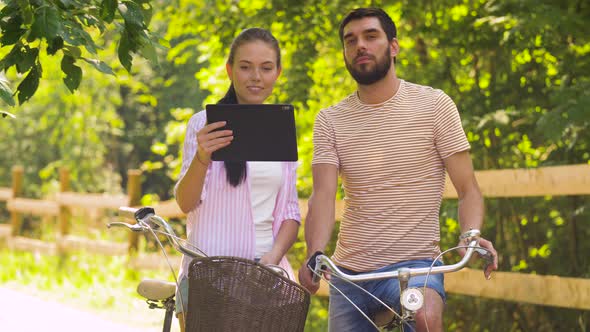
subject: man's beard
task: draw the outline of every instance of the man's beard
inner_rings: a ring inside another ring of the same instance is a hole
[[[367,71],[360,71],[354,68],[353,64],[350,63],[345,59],[346,68],[357,83],[363,85],[369,85],[374,83],[384,78],[387,74],[391,66],[392,60],[389,47],[388,47],[384,54],[383,61],[380,62],[376,60],[375,66],[373,70]],[[367,65],[369,64],[362,64],[361,67]],[[355,61],[353,58],[353,62]]]

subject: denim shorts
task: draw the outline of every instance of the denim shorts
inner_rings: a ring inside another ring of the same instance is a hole
[[[345,297],[332,287],[330,287],[329,322],[329,330],[334,332],[355,331],[375,331],[374,327]],[[386,310],[382,305],[363,291],[351,284],[336,277],[332,277],[331,283],[338,289],[372,320],[377,313]],[[384,279],[378,280],[359,282],[354,283],[374,295],[397,312],[401,314],[399,283],[397,279]],[[431,267],[433,259],[400,262],[371,272],[380,272],[393,271],[403,267],[413,268],[418,267]],[[440,295],[444,302],[446,298],[444,287],[444,274],[428,275],[426,287],[433,289]],[[409,278],[408,287],[423,288],[427,276],[417,276]],[[350,274],[363,274],[343,268],[339,268],[344,272]],[[414,326],[406,326],[402,331],[414,331]],[[434,266],[439,266],[443,263],[439,260],[435,262]]]

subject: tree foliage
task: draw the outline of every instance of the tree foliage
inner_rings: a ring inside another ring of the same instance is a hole
[[[14,69],[19,76],[24,76],[13,93],[11,88],[6,84],[0,84],[0,98],[9,105],[15,106],[13,94],[17,96],[18,102],[22,104],[31,98],[37,90],[44,71],[40,59],[46,55],[57,57],[61,54],[61,69],[64,75],[63,82],[72,93],[79,87],[83,74],[80,65],[83,61],[102,73],[113,74],[113,70],[108,64],[97,58],[100,47],[96,40],[110,28],[116,31],[120,36],[117,52],[120,63],[127,71],[131,70],[132,54],[139,54],[157,65],[154,37],[147,30],[152,14],[152,7],[149,0],[99,0],[88,1],[66,0],[6,0],[0,12],[1,45],[0,72]]]

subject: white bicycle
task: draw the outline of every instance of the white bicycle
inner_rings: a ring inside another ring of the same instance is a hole
[[[493,257],[487,249],[479,246],[480,230],[473,229],[461,235],[461,240],[465,241],[468,245],[451,248],[441,253],[439,257],[448,252],[460,248],[466,248],[466,252],[462,259],[455,264],[449,265],[434,266],[423,268],[401,268],[397,270],[385,272],[365,273],[352,275],[344,272],[327,256],[319,252],[310,258],[308,266],[313,273],[313,280],[316,282],[326,274],[352,284],[357,282],[386,279],[397,279],[400,287],[400,297],[401,313],[397,312],[375,296],[359,286],[355,285],[383,306],[384,310],[371,319],[350,300],[343,292],[339,290],[328,280],[323,279],[338,291],[374,326],[377,331],[390,331],[398,328],[402,331],[414,322],[416,313],[424,305],[424,290],[426,286],[418,288],[414,287],[408,287],[408,281],[414,276],[427,276],[437,274],[454,272],[463,269],[471,258],[474,252],[478,253],[485,261],[484,272],[488,265],[493,263]]]
[[[208,256],[197,248],[181,244],[181,239],[177,237],[171,226],[150,207],[135,208],[123,207],[119,210],[123,216],[135,219],[136,223],[115,222],[108,224],[109,228],[113,226],[123,226],[135,232],[147,232],[153,235],[166,256],[165,251],[156,234],[165,234],[176,250],[194,259],[189,266],[188,278],[189,284],[188,307],[184,311],[186,315],[186,332],[207,332],[212,331],[229,332],[248,331],[287,332],[301,332],[304,328],[310,301],[310,294],[302,287],[288,278],[286,273],[280,266],[263,265],[254,261],[237,257],[217,256]],[[177,281],[171,266],[175,282],[147,279],[142,280],[137,289],[138,293],[147,299],[150,309],[159,308],[165,309],[163,332],[169,332],[175,305],[175,297]]]

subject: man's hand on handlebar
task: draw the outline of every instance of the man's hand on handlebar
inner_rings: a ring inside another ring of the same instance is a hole
[[[305,266],[300,267],[298,275],[299,283],[305,288],[312,294],[315,294],[319,288],[319,282],[313,282],[312,278],[313,274],[313,272],[305,264]]]
[[[479,246],[486,249],[486,250],[481,249],[476,251],[486,262],[484,266],[484,275],[487,280],[491,279],[491,273],[498,269],[498,255],[491,242],[481,237],[479,239]],[[465,246],[466,244],[463,239],[460,239],[458,246],[461,247],[457,250],[462,257],[466,254],[466,249],[461,246]],[[480,252],[484,251],[486,252],[483,256]]]
[[[485,278],[489,280],[491,277],[492,270],[493,271],[497,270],[498,266],[498,256],[497,252],[494,248],[492,242],[480,237],[479,245],[484,248],[488,249],[488,253],[492,255],[492,259],[484,268],[484,274]]]
[[[317,252],[310,256],[309,256],[304,265],[299,270],[298,279],[299,277],[299,283],[308,290],[311,294],[315,294],[318,290],[320,286],[320,280],[319,276],[316,276],[312,270],[315,268],[316,262],[315,260],[318,254],[324,254],[320,252]],[[330,274],[324,272],[324,278],[330,281]]]

